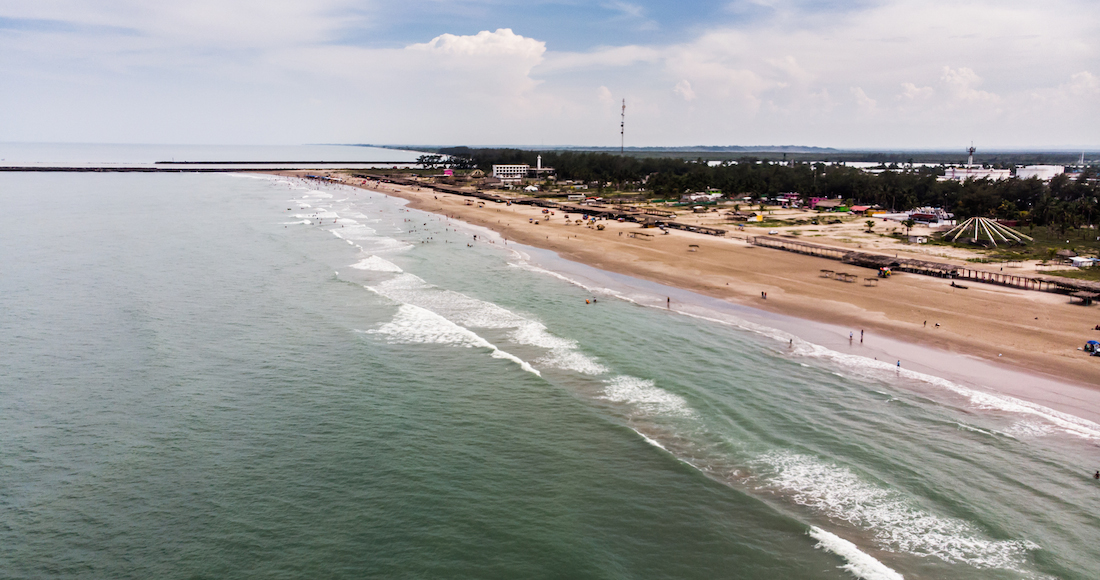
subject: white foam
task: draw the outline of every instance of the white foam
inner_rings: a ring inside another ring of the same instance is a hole
[[[513,255],[521,261],[515,262],[509,262],[509,266],[525,270],[532,272],[550,276],[590,291],[595,289],[573,279],[556,272],[535,266],[527,261],[528,257],[524,254],[513,250]]]
[[[542,323],[522,316],[493,303],[481,300],[456,292],[436,287],[411,274],[404,273],[389,280],[383,281],[370,289],[397,302],[415,305],[430,310],[464,327],[509,330],[509,339],[518,344],[545,349],[550,351],[536,362],[540,365],[592,375],[604,374],[609,370],[592,358],[580,352],[576,341],[553,335]]]
[[[629,404],[649,415],[657,415],[683,417],[694,416],[694,412],[684,398],[657,387],[655,381],[622,375],[606,380],[607,385],[600,398],[607,400]]]
[[[994,437],[998,434],[993,432],[979,428],[962,423],[956,422],[956,425],[960,428],[964,430],[985,435],[992,437]]]
[[[841,567],[854,576],[866,580],[903,580],[903,576],[876,559],[863,552],[854,544],[835,535],[816,527],[811,527],[809,535],[819,542],[815,547],[828,551],[845,559],[848,563]]]
[[[1053,430],[1052,426],[1035,421],[1023,420],[1015,423],[1006,429],[1006,433],[1013,438],[1041,437],[1050,434]]]
[[[662,450],[668,452],[668,449],[664,447],[661,443],[647,436],[636,429],[631,429],[636,433],[644,439],[648,443],[653,446]]]
[[[484,348],[491,349],[491,357],[513,361],[524,370],[541,376],[540,372],[521,359],[501,350],[475,333],[452,322],[428,310],[409,304],[403,304],[398,308],[398,312],[391,321],[382,325],[379,328],[365,332],[386,337],[390,342],[410,344],[440,344],[470,348]]]
[[[834,519],[846,521],[874,533],[875,543],[883,549],[908,553],[920,556],[934,556],[948,563],[964,563],[980,568],[998,568],[1019,571],[1025,566],[1027,551],[1039,548],[1034,543],[1020,540],[993,540],[986,538],[969,523],[959,519],[937,516],[914,505],[898,492],[886,489],[865,481],[848,468],[827,463],[810,456],[777,450],[758,457],[757,462],[761,468],[764,486],[789,495],[793,501]]]
[[[592,358],[576,350],[564,349],[555,349],[536,361],[541,366],[568,370],[588,375],[598,375],[608,373],[609,369]]]
[[[389,261],[374,255],[372,255],[350,266],[355,269],[372,271],[400,273],[404,271],[401,268]]]

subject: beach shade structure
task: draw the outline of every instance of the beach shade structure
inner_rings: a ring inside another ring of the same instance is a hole
[[[990,219],[981,217],[971,217],[944,234],[944,240],[956,241],[963,236],[972,243],[983,245],[990,243],[996,247],[998,242],[1010,244],[1023,244],[1034,239]]]
[[[1090,340],[1085,344],[1084,349],[1085,352],[1096,353],[1100,352],[1100,342],[1094,340]]]

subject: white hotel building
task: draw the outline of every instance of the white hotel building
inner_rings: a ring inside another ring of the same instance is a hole
[[[537,158],[537,166],[533,169],[527,164],[501,165],[493,165],[493,176],[505,183],[520,183],[525,179],[530,176],[537,178],[541,178],[545,175],[551,175],[555,172],[553,168],[543,168],[541,154]]]
[[[527,177],[530,170],[530,166],[526,164],[517,164],[515,165],[492,165],[493,177],[500,179],[503,183],[517,183],[521,182]]]

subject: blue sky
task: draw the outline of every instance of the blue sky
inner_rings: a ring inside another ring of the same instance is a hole
[[[960,148],[973,141],[981,147],[1100,147],[1100,13],[1093,0],[975,0],[866,0],[862,1],[748,0],[685,3],[608,1],[410,0],[401,3],[357,0],[198,0],[155,4],[138,0],[0,0],[0,141],[211,143],[370,143],[574,145],[617,145],[620,100],[626,99],[628,145],[718,145],[795,144],[857,148]]]

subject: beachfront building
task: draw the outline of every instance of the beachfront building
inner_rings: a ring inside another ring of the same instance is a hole
[[[811,199],[811,209],[822,211],[831,211],[844,212],[848,211],[848,207],[843,199],[832,199],[815,197]]]
[[[1065,166],[1049,165],[1030,165],[1023,167],[1017,168],[1015,176],[1019,179],[1024,179],[1037,178],[1042,181],[1049,181],[1058,175],[1065,173]]]
[[[724,196],[720,193],[691,193],[689,194],[685,194],[681,196],[681,202],[716,202]]]
[[[921,207],[908,212],[908,218],[920,223],[935,224],[953,224],[954,215],[946,211],[942,208],[926,207]]]
[[[555,169],[548,167],[543,167],[541,155],[538,155],[536,165],[533,169],[529,164],[511,164],[493,165],[493,177],[499,179],[502,183],[509,184],[521,183],[528,178],[543,179],[553,175]]]
[[[530,170],[530,166],[526,164],[511,164],[509,165],[493,165],[493,176],[504,183],[520,183],[526,178]]]

